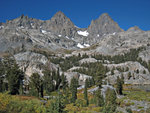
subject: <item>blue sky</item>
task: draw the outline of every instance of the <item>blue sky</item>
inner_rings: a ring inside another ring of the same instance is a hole
[[[65,15],[71,19],[76,26],[83,28],[88,27],[92,19],[96,19],[97,18],[103,13],[108,13],[112,18],[114,20],[118,23],[120,27],[126,30],[130,27],[137,25],[138,26],[142,29],[145,30],[150,30],[150,0],[0,0],[0,5],[1,3],[0,10],[0,22],[4,22],[7,20],[13,19],[20,16],[22,14],[27,15],[34,18],[45,20],[50,19],[57,11],[61,11],[65,13]]]

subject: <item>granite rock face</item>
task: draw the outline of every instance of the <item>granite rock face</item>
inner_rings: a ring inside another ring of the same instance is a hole
[[[75,31],[76,33],[76,28],[72,21],[67,17],[65,15],[63,12],[60,11],[56,13],[51,19],[46,21],[43,25],[42,28],[44,28],[46,30],[50,31],[54,33],[63,36],[61,37],[65,37],[67,36],[69,38],[74,37]]]
[[[111,71],[114,68],[115,69],[114,72],[113,76],[111,72],[109,72],[105,75],[107,75],[106,80],[107,80],[110,82],[108,83],[115,84],[118,76],[121,77],[123,74],[124,78],[124,83],[127,84],[150,84],[150,74],[147,68],[146,68],[140,64],[141,63],[135,62],[130,61],[128,62],[117,64],[105,64],[105,66],[107,66]],[[129,70],[122,72],[120,72],[116,69],[119,68],[126,70],[127,67]],[[145,72],[145,73],[142,72],[146,71]],[[138,70],[139,72],[136,71]]]
[[[76,27],[73,23],[63,12],[59,11],[49,20],[44,21],[42,20],[31,18],[27,16],[22,15],[19,17],[15,19],[11,20],[9,20],[5,23],[1,23],[0,26],[0,45],[1,43],[2,47],[0,50],[0,52],[5,51],[9,50],[7,49],[13,50],[17,48],[20,48],[22,44],[23,45],[28,48],[32,48],[33,46],[38,45],[38,47],[47,48],[55,51],[58,49],[78,49],[82,47],[80,46],[87,47],[95,43],[95,42],[99,42],[103,35],[122,31],[122,30],[117,24],[117,23],[112,20],[108,15],[109,14],[102,14],[102,16],[96,20],[92,22],[90,26],[87,28],[80,28]]]
[[[145,47],[147,48],[139,53],[139,57],[144,61],[149,62],[150,60],[150,46],[147,46],[149,47]]]
[[[103,35],[110,34],[123,31],[116,22],[114,22],[110,16],[106,13],[102,14],[98,19],[94,20],[92,20],[91,24],[89,25],[91,26],[89,26],[87,31],[89,32],[91,36],[99,37]]]
[[[66,76],[67,80],[69,83],[70,85],[71,80],[73,77],[77,79],[79,81],[79,85],[84,85],[86,79],[91,78],[91,76],[90,76],[76,72],[65,72],[64,75]]]
[[[150,43],[150,31],[145,31],[137,30],[132,32],[130,31],[121,32],[113,34],[109,34],[105,36],[96,44],[94,45],[96,46],[92,46],[84,51],[79,51],[83,54],[87,53],[88,54],[95,54],[93,53],[98,54],[109,55],[114,56],[112,55],[122,54],[130,51],[130,49],[135,49],[141,47],[148,47],[148,46]],[[75,53],[78,54],[78,52]]]

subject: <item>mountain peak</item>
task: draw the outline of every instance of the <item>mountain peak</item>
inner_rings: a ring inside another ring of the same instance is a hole
[[[58,18],[65,17],[66,17],[64,13],[61,11],[59,11],[51,18],[55,17],[54,18],[60,17]]]
[[[108,13],[103,13],[102,16],[101,14],[97,20],[98,21],[102,21],[106,23],[110,21],[113,22],[114,22],[112,18],[110,17]]]
[[[91,22],[90,26],[88,28],[89,33],[94,35],[94,34],[98,35],[97,34],[101,36],[105,34],[107,34],[117,32],[123,31],[115,21],[113,21],[113,20],[109,15],[108,13],[103,13],[103,14],[99,16],[99,18]]]
[[[59,12],[56,12],[56,14],[63,14],[63,15],[65,14],[61,11],[57,11]]]
[[[131,32],[138,31],[143,31],[137,26],[135,26],[130,28],[126,31],[133,31]]]
[[[26,16],[23,14],[18,18],[23,19],[28,19],[28,16]]]
[[[101,17],[110,17],[108,13],[104,13],[99,16]]]

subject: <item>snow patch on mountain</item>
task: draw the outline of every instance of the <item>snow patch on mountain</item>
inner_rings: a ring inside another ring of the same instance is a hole
[[[86,31],[77,31],[78,34],[84,36],[88,36],[90,34]]]
[[[111,35],[115,35],[117,33],[115,32]]]
[[[89,47],[91,45],[87,44],[84,43],[85,48],[86,47]]]
[[[83,45],[79,43],[78,42],[77,47],[82,48],[89,47],[90,45],[89,44],[85,44],[85,42]]]
[[[79,43],[78,42],[77,47],[82,48],[84,48],[84,46]]]
[[[45,30],[41,30],[42,33],[46,34],[47,32]]]
[[[2,28],[4,28],[4,26],[0,26],[0,30]]]
[[[70,38],[68,36],[64,36],[68,39]]]
[[[58,35],[60,37],[63,35]]]

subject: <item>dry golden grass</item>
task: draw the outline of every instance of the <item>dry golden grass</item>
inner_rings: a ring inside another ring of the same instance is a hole
[[[28,100],[37,99],[39,99],[33,96],[26,96],[18,95],[13,96],[19,99],[25,101],[23,100]]]

